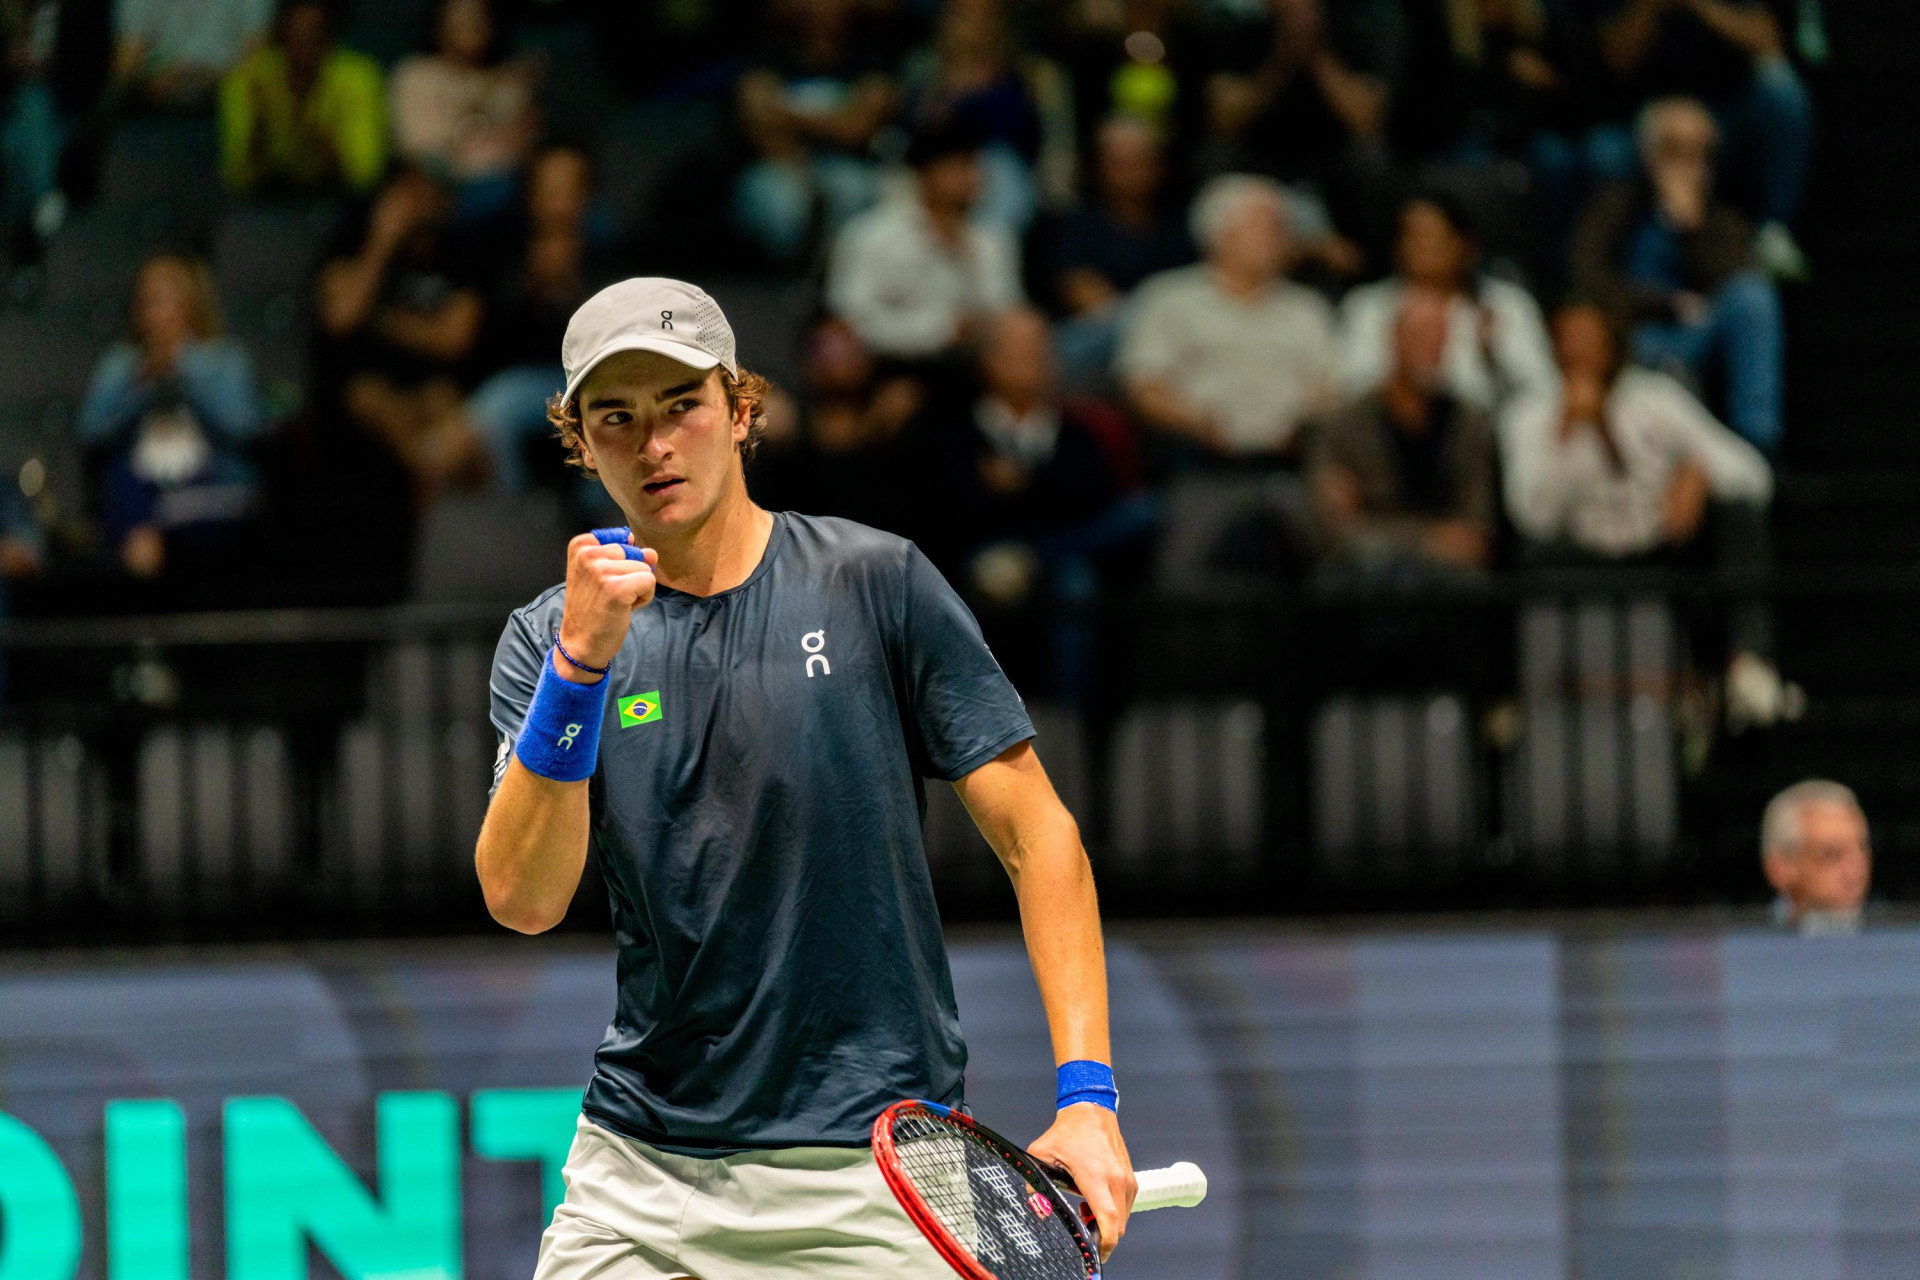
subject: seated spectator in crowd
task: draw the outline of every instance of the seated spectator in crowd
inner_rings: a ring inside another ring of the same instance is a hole
[[[1141,285],[1124,323],[1116,365],[1133,409],[1146,425],[1173,438],[1204,459],[1276,460],[1290,456],[1301,421],[1330,402],[1335,370],[1332,309],[1319,294],[1285,278],[1293,255],[1285,190],[1270,179],[1228,174],[1209,183],[1194,202],[1190,227],[1205,256],[1201,263],[1158,274]]]
[[[546,441],[556,476],[562,474],[563,454],[548,422],[547,403],[566,383],[558,355],[567,324],[577,306],[619,276],[613,218],[593,204],[593,171],[589,157],[577,147],[556,144],[541,151],[529,166],[523,226],[514,228],[520,239],[499,278],[492,283],[480,344],[480,368],[493,370],[468,398],[467,412],[487,443],[496,482],[512,493],[526,490],[537,478],[530,466],[529,448]]]
[[[1408,295],[1419,290],[1446,298],[1449,310],[1443,376],[1448,393],[1482,411],[1491,412],[1509,395],[1542,391],[1555,380],[1551,346],[1538,305],[1524,287],[1480,273],[1477,241],[1464,210],[1450,197],[1434,191],[1413,197],[1402,207],[1395,276],[1350,291],[1340,310],[1340,378],[1349,395],[1365,394],[1390,375],[1395,349],[1395,328]]]
[[[874,202],[880,178],[868,148],[893,116],[900,98],[891,51],[856,0],[768,0],[768,18],[737,91],[737,115],[741,131],[755,158],[739,177],[733,200],[734,220],[745,235],[776,263],[793,264],[803,259],[820,234],[831,237],[845,222]]]
[[[1061,395],[1048,321],[1036,310],[1015,307],[984,322],[978,354],[978,394],[971,401],[936,407],[930,414],[932,464],[927,481],[937,515],[921,545],[963,590],[998,611],[1014,611],[1046,601],[1059,605],[1086,604],[1098,593],[1103,561],[1127,549],[1130,566],[1141,562],[1154,524],[1154,505],[1143,498],[1125,498],[1137,468],[1125,423],[1114,409],[1100,401],[1071,399]],[[1092,637],[1085,621],[1071,616],[1046,620],[1054,696],[1070,704],[1080,702],[1089,665]]]
[[[1208,139],[1202,162],[1205,171],[1240,170],[1264,173],[1315,189],[1344,219],[1358,223],[1379,200],[1391,167],[1386,142],[1403,23],[1394,0],[1268,0],[1261,18],[1226,25],[1217,35],[1204,90]]]
[[[222,173],[228,189],[238,195],[350,196],[369,192],[383,174],[388,156],[384,82],[380,66],[370,58],[332,43],[328,0],[292,0],[281,8],[273,41],[249,56],[223,80],[220,100]]]
[[[1484,410],[1450,391],[1447,374],[1453,299],[1437,290],[1417,288],[1404,294],[1393,320],[1391,365],[1383,383],[1311,428],[1306,449],[1307,471],[1323,557],[1332,565],[1375,572],[1434,568],[1464,570],[1484,569],[1491,555],[1495,514],[1493,429]]]
[[[908,58],[904,70],[907,124],[919,131],[954,123],[972,131],[982,141],[983,195],[976,216],[1023,233],[1043,204],[1062,205],[1072,197],[1075,144],[1070,91],[1060,68],[1045,58],[1016,51],[1001,0],[949,0],[939,15],[933,40]]]
[[[1713,161],[1718,131],[1711,114],[1691,99],[1663,99],[1643,110],[1638,133],[1646,174],[1640,183],[1615,183],[1594,193],[1574,235],[1572,274],[1578,292],[1633,316],[1632,355],[1637,362],[1675,374],[1697,389],[1715,364],[1725,376],[1727,422],[1744,438],[1767,453],[1777,449],[1782,431],[1784,341],[1780,303],[1773,285],[1753,266],[1751,229],[1745,218],[1715,195]]]
[[[484,471],[485,451],[463,412],[464,386],[481,328],[484,309],[472,253],[463,253],[447,232],[452,200],[444,190],[418,171],[405,170],[389,182],[374,205],[356,247],[326,264],[318,280],[319,319],[324,342],[316,381],[340,397],[340,408],[357,427],[382,444],[412,479],[417,501],[424,507],[446,483],[475,480]]]
[[[1507,510],[1517,530],[1532,543],[1527,558],[1541,562],[1679,564],[1714,563],[1752,576],[1770,567],[1766,510],[1773,489],[1770,468],[1757,450],[1716,421],[1684,386],[1664,374],[1625,364],[1616,330],[1601,307],[1576,302],[1556,314],[1553,335],[1563,383],[1550,393],[1514,401],[1505,412],[1501,433]],[[1773,622],[1763,600],[1737,601],[1731,617],[1727,693],[1729,720],[1737,725],[1773,723],[1786,712],[1795,695],[1773,668]]]
[[[1628,114],[1641,103],[1672,97],[1698,98],[1709,106],[1729,142],[1730,164],[1745,184],[1755,187],[1752,209],[1762,227],[1757,244],[1762,265],[1775,274],[1797,279],[1806,272],[1804,258],[1789,229],[1803,193],[1811,156],[1813,127],[1811,98],[1787,54],[1786,30],[1800,23],[1802,6],[1787,0],[1587,0],[1597,23],[1600,52],[1614,102]],[[1603,131],[1597,158],[1616,177],[1629,176],[1633,151],[1625,125]]]
[[[164,254],[149,260],[139,272],[132,307],[132,339],[112,345],[99,359],[76,420],[77,432],[99,478],[98,499],[101,522],[127,573],[153,579],[183,559],[188,570],[217,571],[232,550],[242,521],[253,511],[258,477],[248,451],[267,426],[249,358],[241,344],[223,335],[211,274],[203,262]]]
[[[1870,886],[1872,858],[1868,821],[1852,789],[1833,781],[1810,779],[1790,785],[1769,802],[1762,817],[1761,850],[1763,874],[1776,894],[1774,918],[1808,936],[1850,935],[1860,930]]]
[[[749,483],[756,500],[769,508],[839,516],[912,538],[939,532],[928,519],[924,494],[929,471],[920,442],[909,427],[929,401],[923,382],[911,376],[883,372],[851,323],[828,314],[810,326],[801,341],[802,389],[795,431],[780,431],[781,422],[770,422],[769,447],[756,456],[749,469]]]
[[[1115,116],[1104,122],[1096,136],[1091,199],[1071,208],[1047,229],[1044,276],[1054,303],[1067,317],[1057,339],[1065,378],[1076,389],[1104,390],[1114,356],[1121,302],[1144,278],[1191,262],[1196,256],[1184,221],[1167,205],[1165,152],[1155,127],[1133,116]]]
[[[456,191],[455,221],[478,222],[503,214],[512,207],[518,174],[538,137],[537,98],[538,64],[526,59],[504,60],[500,57],[501,33],[489,0],[440,0],[434,13],[435,52],[408,57],[393,70],[390,89],[390,110],[397,155]]]
[[[927,485],[940,492],[935,502],[945,514],[940,539],[928,554],[961,570],[979,551],[1015,541],[1026,547],[1040,564],[1059,545],[1060,554],[1083,557],[1100,548],[1087,526],[1110,510],[1123,491],[1122,473],[1135,470],[1127,427],[1115,410],[1099,401],[1064,397],[1060,390],[1049,324],[1038,311],[1018,306],[988,319],[982,326],[977,365],[978,395],[969,402],[935,407],[930,414],[937,460]]]
[[[1162,142],[1152,126],[1134,117],[1114,116],[1102,124],[1096,136],[1092,199],[1074,206],[1063,215],[1053,239],[1049,281],[1065,314],[1080,318],[1104,314],[1148,276],[1193,262],[1196,255],[1186,225],[1166,204],[1166,167]]]
[[[212,105],[222,78],[267,36],[274,18],[274,0],[114,0],[115,81],[120,91],[141,105],[171,110],[204,110]]]
[[[851,324],[866,345],[881,356],[907,360],[928,359],[954,350],[979,318],[1022,301],[1018,245],[1007,228],[978,222],[971,218],[982,188],[977,138],[964,126],[950,125],[915,136],[908,158],[914,171],[911,195],[877,205],[848,223],[834,243],[826,286],[826,304]]]

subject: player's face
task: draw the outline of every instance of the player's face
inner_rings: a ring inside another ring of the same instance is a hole
[[[718,369],[698,371],[654,352],[625,352],[610,357],[595,368],[578,392],[587,459],[635,528],[658,536],[698,528],[735,486],[744,483],[738,446],[748,434],[747,406],[730,407]]]

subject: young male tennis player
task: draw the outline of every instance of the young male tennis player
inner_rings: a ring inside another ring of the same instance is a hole
[[[567,1193],[541,1243],[538,1280],[939,1277],[953,1274],[899,1207],[867,1147],[881,1110],[903,1097],[961,1104],[966,1055],[922,842],[923,777],[951,781],[1012,878],[1059,1068],[1058,1116],[1030,1151],[1069,1170],[1096,1214],[1106,1248],[1120,1239],[1136,1186],[1116,1117],[1101,933],[1090,869],[1076,830],[1032,750],[1033,726],[963,603],[911,542],[847,521],[765,511],[749,500],[742,465],[758,439],[766,381],[738,367],[732,328],[710,296],[683,282],[648,277],[610,286],[578,309],[563,340],[566,386],[552,412],[566,447],[604,483],[631,523],[571,541],[565,581],[510,617],[496,654],[490,692],[502,748],[475,862],[491,914],[509,928],[538,933],[563,919],[592,845],[609,889],[618,948],[617,1009],[600,1047],[565,1174]]]

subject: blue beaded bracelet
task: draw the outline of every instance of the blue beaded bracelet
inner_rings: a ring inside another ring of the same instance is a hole
[[[597,667],[586,663],[573,656],[556,637],[554,644],[554,649],[562,659],[566,661],[572,666],[582,671],[602,676],[606,676],[610,671],[610,665],[605,667]]]
[[[1057,1069],[1057,1110],[1074,1104],[1090,1102],[1116,1112],[1119,1097],[1112,1068],[1106,1064],[1091,1060],[1074,1060],[1060,1065]]]

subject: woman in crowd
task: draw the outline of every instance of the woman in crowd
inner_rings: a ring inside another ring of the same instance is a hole
[[[391,115],[398,155],[456,190],[454,221],[479,221],[507,212],[512,205],[517,177],[539,136],[536,107],[537,65],[527,60],[502,61],[498,56],[499,29],[488,0],[440,0],[434,22],[435,52],[409,57],[394,70],[391,86]]]
[[[180,558],[216,557],[232,549],[235,534],[255,499],[256,475],[247,450],[266,427],[249,355],[239,343],[224,335],[211,275],[204,263],[181,255],[161,254],[143,264],[134,290],[131,339],[111,346],[98,361],[76,427],[97,475],[101,521],[127,572],[152,579]]]

